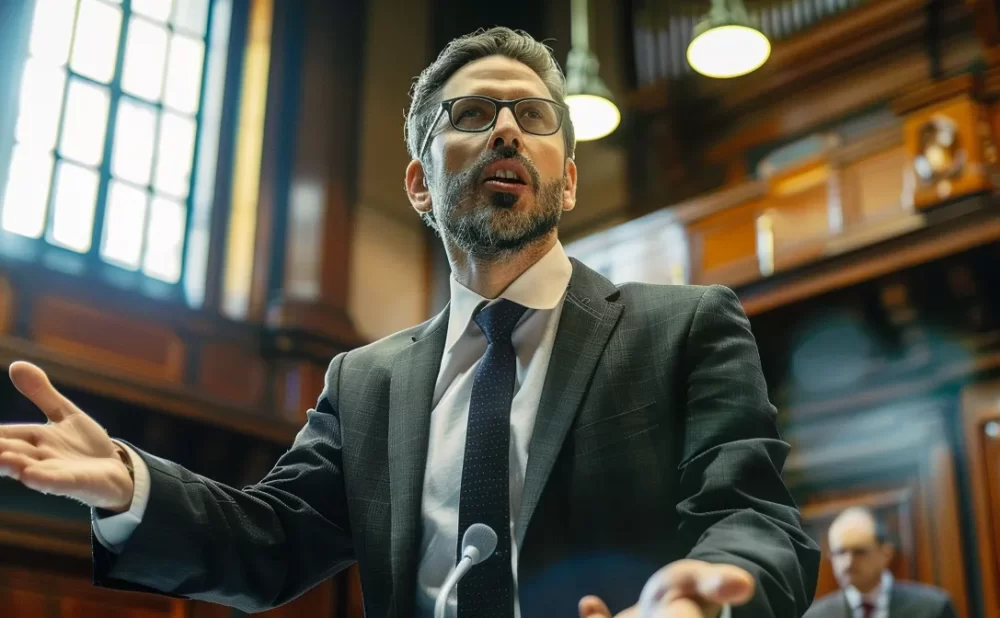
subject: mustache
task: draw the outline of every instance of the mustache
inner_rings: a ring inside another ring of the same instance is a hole
[[[541,184],[540,175],[533,163],[525,157],[513,146],[503,146],[494,150],[487,151],[480,157],[480,161],[472,168],[472,178],[476,179],[480,178],[486,167],[498,161],[509,159],[513,159],[521,163],[529,174],[532,187],[537,193]]]

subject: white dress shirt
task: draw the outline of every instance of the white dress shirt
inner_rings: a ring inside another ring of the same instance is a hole
[[[468,413],[475,373],[487,346],[485,335],[471,319],[477,311],[491,302],[460,284],[452,276],[450,280],[451,298],[447,337],[432,402],[429,442],[422,497],[423,530],[417,578],[416,617],[432,618],[436,596],[457,558],[459,502]],[[557,243],[550,251],[515,280],[499,297],[529,307],[516,326],[511,338],[516,354],[516,375],[510,421],[510,458],[511,556],[515,598],[514,615],[519,618],[520,610],[517,600],[517,562],[520,539],[515,538],[515,528],[519,513],[529,444],[565,297],[573,268],[561,244]],[[140,457],[126,447],[135,465],[135,496],[128,512],[102,519],[94,518],[94,535],[106,547],[119,553],[131,533],[141,520],[148,501],[150,480],[148,469]],[[449,617],[456,617],[457,593],[452,591],[447,608]],[[729,608],[725,607],[720,618],[729,618]],[[574,607],[566,609],[566,615],[577,615]]]
[[[893,578],[892,573],[887,570],[883,571],[880,584],[864,595],[853,586],[848,586],[843,590],[851,609],[853,618],[865,618],[862,605],[867,602],[873,605],[874,610],[870,618],[889,618],[889,608]]]
[[[450,278],[451,301],[447,336],[432,403],[428,457],[425,471],[422,501],[423,529],[416,600],[416,616],[432,618],[437,593],[457,558],[459,502],[468,415],[475,373],[487,347],[485,336],[471,318],[489,301]],[[529,308],[513,330],[512,341],[516,355],[516,374],[510,420],[510,521],[511,555],[515,593],[514,616],[521,615],[517,600],[517,564],[519,540],[515,538],[515,526],[519,513],[529,444],[566,292],[572,273],[572,265],[558,242],[548,253],[516,279],[499,297]],[[457,593],[453,590],[448,603],[448,617],[456,616]]]

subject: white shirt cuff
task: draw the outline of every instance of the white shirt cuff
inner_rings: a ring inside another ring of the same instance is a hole
[[[115,442],[124,449],[130,458],[134,469],[134,491],[130,509],[126,512],[103,518],[97,516],[96,511],[92,509],[92,526],[96,538],[105,548],[115,553],[120,553],[132,533],[141,521],[148,503],[150,491],[150,473],[143,459],[128,446],[119,442]]]
[[[728,604],[723,606],[719,614],[719,618],[731,618],[731,608]]]

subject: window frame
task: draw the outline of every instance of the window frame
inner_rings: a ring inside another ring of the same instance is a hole
[[[51,243],[46,239],[51,226],[56,170],[61,159],[79,164],[58,154],[59,137],[51,152],[53,162],[46,208],[45,230],[41,238],[30,238],[0,229],[0,264],[7,268],[24,268],[35,273],[39,265],[58,274],[53,281],[64,280],[68,276],[114,290],[114,294],[137,294],[166,303],[199,310],[205,302],[191,302],[187,291],[190,247],[199,182],[211,182],[209,226],[205,231],[209,239],[209,255],[217,250],[212,245],[219,236],[215,228],[224,223],[228,209],[229,175],[236,124],[234,99],[239,97],[240,67],[243,61],[245,34],[238,28],[246,19],[245,0],[229,0],[227,41],[221,43],[213,38],[218,0],[209,0],[203,43],[204,47],[197,112],[186,116],[196,123],[187,197],[182,199],[172,198],[185,206],[184,232],[180,256],[180,275],[176,283],[162,281],[144,273],[141,260],[136,270],[129,270],[104,260],[100,254],[111,184],[115,177],[111,172],[118,108],[124,97],[157,112],[157,136],[162,110],[174,111],[162,102],[154,103],[122,91],[122,76],[132,13],[131,0],[123,0],[119,3],[97,0],[110,6],[120,7],[122,17],[113,75],[107,85],[78,74],[67,64],[63,67],[66,77],[57,136],[61,136],[70,79],[78,79],[106,90],[110,96],[101,163],[92,169],[98,174],[98,185],[89,250],[81,253]],[[20,88],[30,51],[31,30],[36,1],[22,4],[7,27],[15,34],[6,50],[0,47],[0,53],[11,54],[13,70],[9,74],[9,99],[0,101],[0,200],[6,191],[19,111]],[[202,178],[205,134],[206,93],[212,79],[221,91],[214,164],[208,171],[213,178]],[[156,141],[154,148],[149,185],[143,190],[150,202],[155,194]],[[221,74],[211,74],[211,56],[224,51]],[[213,282],[213,264],[210,256],[208,267],[200,282],[203,287]],[[147,202],[144,234],[149,225],[151,204]],[[75,7],[74,25],[78,18],[82,0]],[[169,35],[175,31],[171,24],[163,23]],[[186,30],[176,30],[190,37],[196,36]]]

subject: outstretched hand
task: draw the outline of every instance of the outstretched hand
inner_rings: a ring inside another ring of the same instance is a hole
[[[613,618],[717,618],[724,605],[742,605],[752,598],[754,591],[754,579],[747,571],[731,565],[715,564],[694,560],[680,560],[663,568],[652,577],[657,593],[648,613],[643,613],[643,608],[638,604],[618,614]],[[596,596],[587,596],[579,601],[579,618],[612,618],[612,614],[604,602]]]
[[[133,493],[133,482],[118,453],[119,446],[114,443],[101,426],[55,389],[44,372],[36,366],[25,362],[14,362],[9,369],[10,378],[18,390],[36,405],[50,422],[43,424],[0,425],[0,474],[17,480],[27,487],[37,491],[76,499],[90,506],[124,513],[130,506]]]

